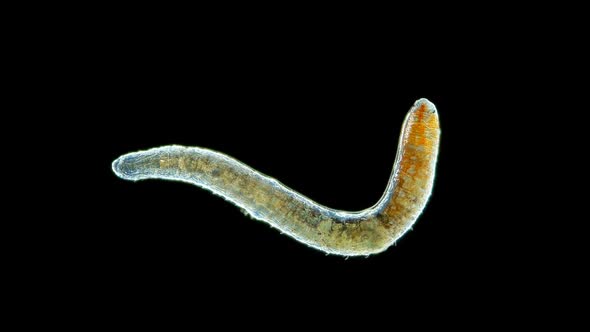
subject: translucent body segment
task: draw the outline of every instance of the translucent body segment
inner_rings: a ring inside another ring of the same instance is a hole
[[[403,125],[395,163],[386,191],[375,206],[359,212],[350,212],[331,209],[321,205],[298,193],[275,180],[222,153],[198,147],[166,146],[124,155],[114,161],[112,167],[117,176],[127,180],[160,179],[188,182],[211,191],[245,210],[252,217],[267,223],[299,241],[327,253],[349,256],[374,254],[385,250],[406,232],[414,223],[425,206],[432,190],[440,135],[438,116],[435,106],[426,99],[421,99],[416,102],[407,115]]]

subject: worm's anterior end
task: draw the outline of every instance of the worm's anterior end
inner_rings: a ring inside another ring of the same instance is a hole
[[[435,105],[427,99],[425,98],[420,98],[414,103],[414,107],[415,109],[419,109],[424,108],[424,110],[434,114],[435,113],[437,113],[437,110]]]

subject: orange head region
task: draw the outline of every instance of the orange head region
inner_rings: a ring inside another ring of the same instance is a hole
[[[409,191],[427,188],[434,177],[434,168],[435,166],[433,162],[437,158],[432,155],[437,153],[438,149],[440,130],[438,116],[436,109],[432,103],[422,99],[417,102],[409,113],[405,122],[401,138],[402,149],[400,152],[403,156],[400,160],[400,168],[398,188]]]

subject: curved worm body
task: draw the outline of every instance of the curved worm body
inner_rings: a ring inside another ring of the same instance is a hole
[[[137,180],[153,178],[188,182],[211,191],[240,207],[254,218],[265,222],[301,242],[327,253],[349,256],[376,254],[383,251],[410,229],[425,206],[432,190],[440,135],[438,116],[435,106],[426,99],[420,99],[414,104],[404,121],[394,167],[385,192],[376,205],[363,211],[349,212],[327,208],[296,192],[277,181],[224,154],[210,150],[196,147],[167,146],[126,154],[113,161],[112,168],[116,175],[126,180]]]

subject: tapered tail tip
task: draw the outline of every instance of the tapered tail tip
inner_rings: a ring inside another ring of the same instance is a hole
[[[124,174],[121,168],[122,161],[120,160],[123,158],[118,158],[112,162],[112,169],[115,174],[119,177],[124,177]]]
[[[133,154],[127,154],[129,155],[124,155],[118,158],[112,162],[112,169],[115,174],[119,177],[123,179],[130,180],[137,180],[140,173],[138,167],[135,167],[134,160],[136,159]]]

